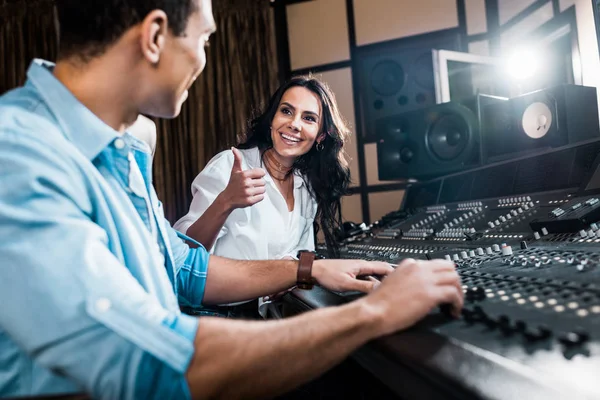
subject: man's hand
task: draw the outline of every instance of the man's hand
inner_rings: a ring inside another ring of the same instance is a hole
[[[362,280],[356,279],[360,276],[366,277],[372,275],[388,275],[395,269],[386,262],[358,260],[315,260],[313,266],[312,275],[317,281],[321,285],[330,290],[337,291],[354,291],[369,292],[379,284],[379,281],[369,278]]]
[[[371,293],[358,301],[366,303],[367,307],[377,314],[379,322],[375,328],[378,334],[388,334],[409,327],[425,316],[435,307],[442,304],[450,304],[454,315],[458,317],[463,304],[463,294],[459,276],[456,271],[453,263],[443,260],[421,261],[406,259]]]
[[[225,204],[227,208],[231,210],[251,206],[263,200],[265,191],[265,182],[263,178],[265,171],[260,168],[256,168],[244,171],[242,168],[242,154],[237,148],[231,148],[234,156],[234,161],[228,185],[219,195],[217,199]]]

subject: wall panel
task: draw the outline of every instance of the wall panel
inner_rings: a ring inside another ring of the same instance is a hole
[[[354,0],[354,9],[357,46],[400,38],[451,28],[458,26],[458,20],[456,0],[418,0],[414,1],[384,0]]]
[[[330,86],[336,97],[340,111],[347,122],[352,132],[351,136],[345,146],[346,152],[350,162],[350,168],[352,180],[352,186],[360,186],[360,181],[358,163],[357,145],[356,143],[354,113],[353,92],[351,68],[345,68],[343,69],[328,71],[317,75]]]
[[[348,196],[342,197],[342,217],[344,221],[351,221],[357,223],[363,222],[362,209],[362,204],[361,199],[359,194]]]
[[[465,4],[467,24],[467,34],[470,35],[487,32],[487,25],[485,4],[485,0],[465,0]]]
[[[345,7],[345,0],[315,0],[286,6],[291,69],[298,69],[335,62],[349,60],[350,56],[348,37],[347,17]]]
[[[371,193],[369,195],[369,200],[370,218],[371,222],[381,219],[385,215],[390,212],[398,210],[402,201],[405,192],[401,190],[399,191],[394,191]]]

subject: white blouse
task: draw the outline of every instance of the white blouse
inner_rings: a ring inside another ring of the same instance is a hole
[[[262,201],[252,206],[234,210],[224,224],[213,247],[210,251],[214,255],[243,260],[278,259],[288,256],[296,257],[298,250],[307,250],[314,251],[314,240],[313,223],[317,209],[316,201],[310,194],[300,174],[294,174],[294,210],[289,212],[285,199],[276,186],[271,176],[265,171],[266,194]],[[174,224],[174,228],[184,233],[206,210],[228,184],[233,164],[233,154],[230,149],[216,155],[206,166],[195,179],[192,184],[193,199],[188,213]],[[242,165],[243,169],[262,168],[259,149],[253,148],[245,150],[240,150],[243,156]]]

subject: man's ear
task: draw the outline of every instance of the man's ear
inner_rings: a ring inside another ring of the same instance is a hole
[[[159,61],[166,42],[166,36],[168,32],[168,19],[166,13],[161,10],[152,10],[144,19],[141,24],[141,33],[140,44],[142,53],[149,62],[156,65]]]

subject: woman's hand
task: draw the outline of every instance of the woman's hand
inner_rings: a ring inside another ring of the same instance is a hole
[[[251,206],[263,200],[266,189],[264,179],[265,171],[259,167],[244,171],[242,168],[242,154],[238,149],[232,148],[234,160],[229,182],[225,189],[219,194],[218,199],[230,210]]]

